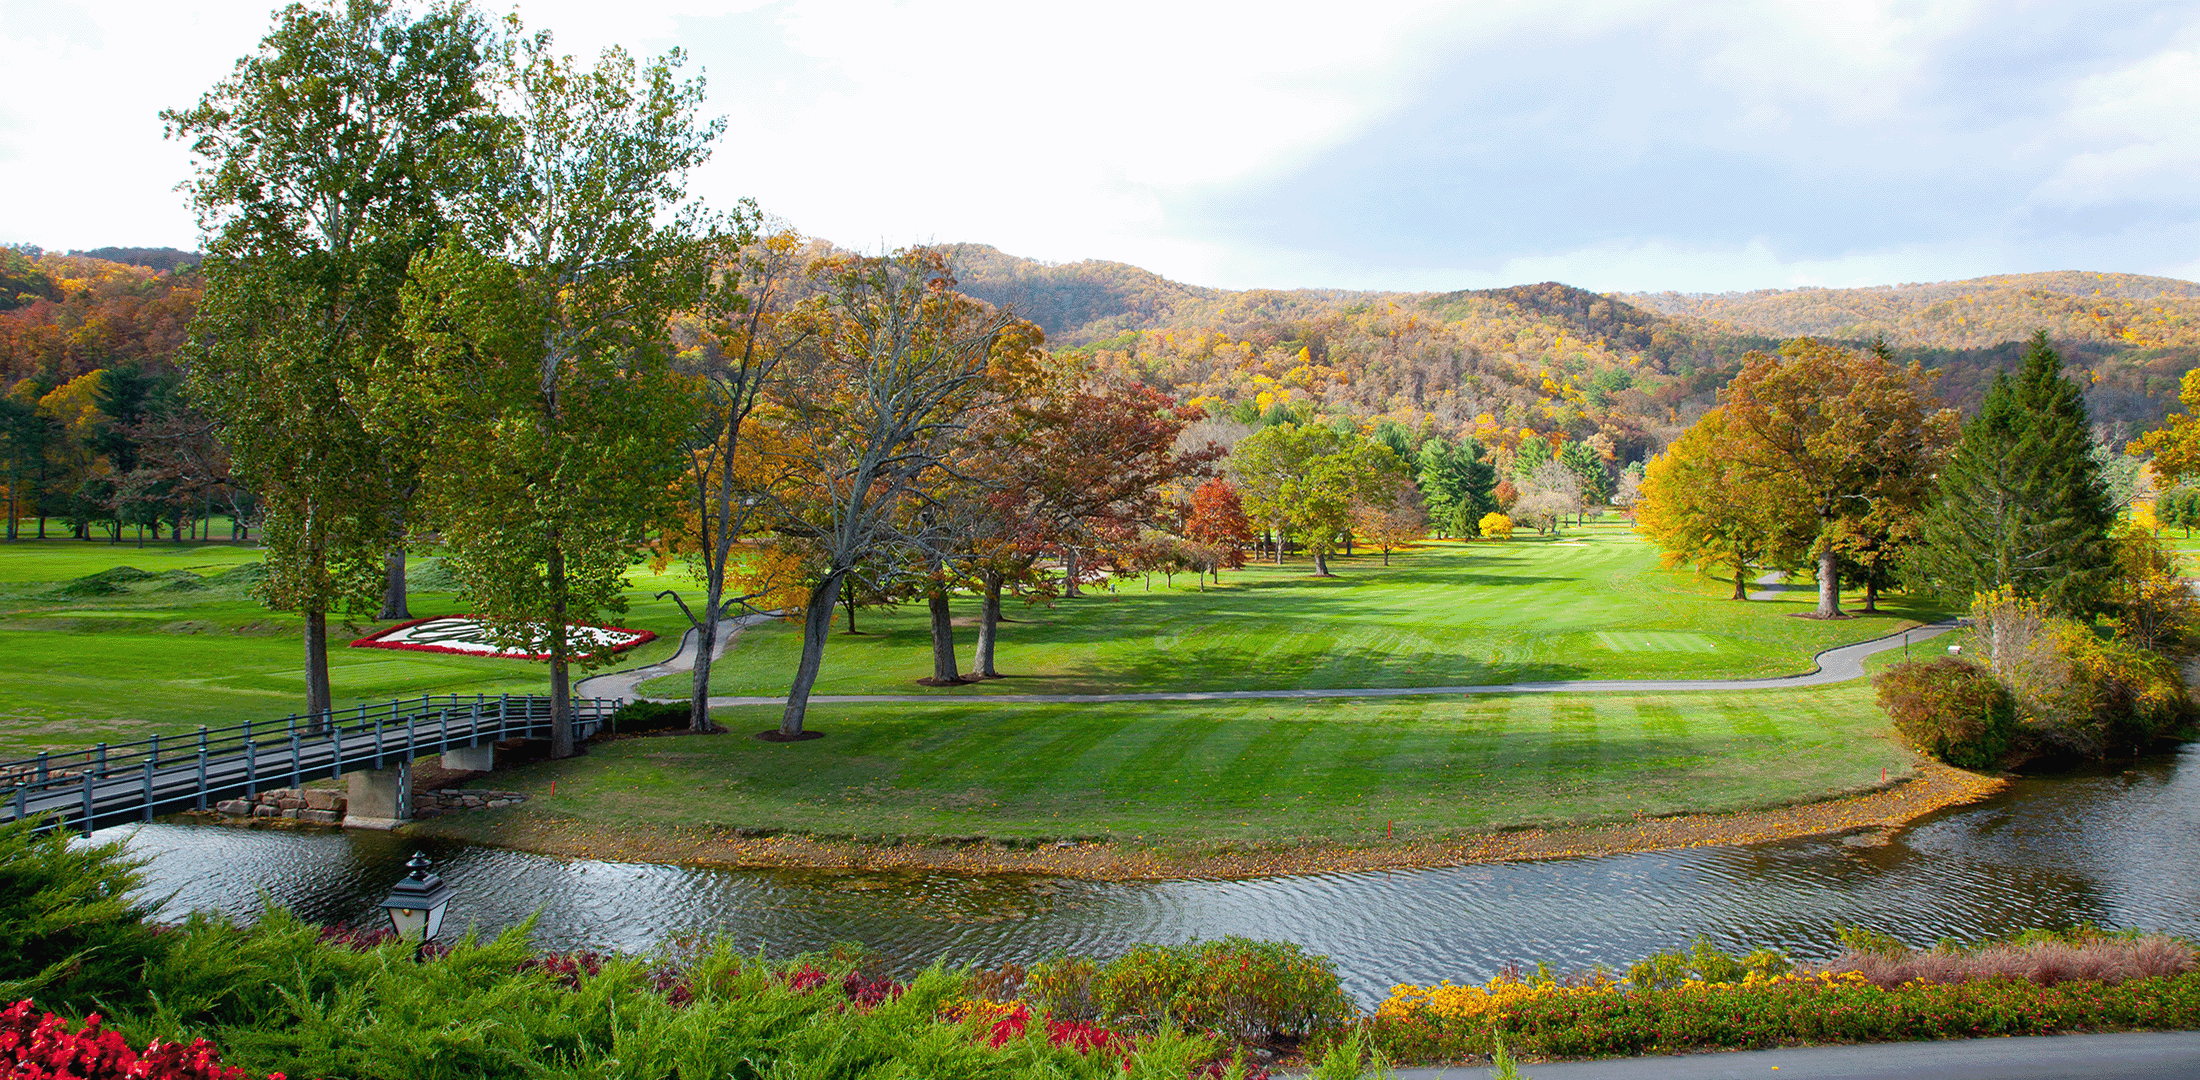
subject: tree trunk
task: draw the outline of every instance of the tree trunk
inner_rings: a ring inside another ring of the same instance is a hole
[[[413,618],[409,611],[406,578],[406,550],[401,544],[385,554],[385,593],[377,618],[383,620],[404,620]]]
[[[556,759],[572,757],[575,752],[572,723],[568,663],[568,639],[565,567],[557,529],[552,528],[548,539],[547,582],[552,599],[550,615],[551,735],[551,756]]]
[[[936,685],[953,685],[961,683],[952,635],[951,611],[946,582],[937,574],[927,595],[934,670],[930,681]]]
[[[1836,618],[1842,615],[1839,605],[1839,584],[1836,552],[1830,543],[1826,543],[1819,554],[1819,602],[1815,615],[1820,618]]]
[[[856,626],[857,599],[853,588],[848,588],[843,591],[841,603],[845,607],[847,626],[845,633],[851,635],[855,635],[859,633]]]
[[[831,574],[812,591],[805,612],[802,652],[777,734],[780,739],[791,740],[803,736],[807,704],[821,666],[822,655],[828,635],[832,611],[846,571]]]
[[[1870,614],[1877,614],[1878,584],[1876,576],[1867,577],[1863,613]]]
[[[1736,601],[1748,601],[1746,582],[1748,567],[1743,564],[1736,564],[1734,568],[1734,586],[1733,593],[1730,599]]]
[[[697,653],[693,664],[691,686],[690,730],[697,733],[706,733],[716,730],[709,716],[710,677],[718,630],[717,603],[706,604],[705,617],[697,628]]]
[[[1330,575],[1326,562],[1326,552],[1318,547],[1312,550],[1315,567],[1315,575],[1325,577]]]
[[[980,575],[984,585],[984,597],[973,663],[973,676],[988,679],[1001,678],[995,667],[995,648],[1001,611],[1002,576],[997,573],[988,572]]]
[[[1390,564],[1390,559],[1391,549],[1387,547],[1382,548],[1383,560],[1383,565],[1387,568]]]
[[[1065,548],[1065,581],[1064,598],[1078,598],[1084,596],[1079,588],[1079,577],[1081,572],[1077,548]]]
[[[332,707],[332,697],[327,654],[327,614],[325,610],[307,610],[305,614],[306,621],[304,638],[307,709],[309,717],[309,731],[317,733],[325,729],[327,718]]]
[[[1351,557],[1353,550],[1353,534],[1348,530],[1343,534],[1344,544],[1344,553],[1347,557]]]

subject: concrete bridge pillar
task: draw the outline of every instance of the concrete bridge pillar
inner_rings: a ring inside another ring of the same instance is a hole
[[[485,772],[494,771],[494,744],[485,743],[474,747],[445,749],[441,755],[441,764],[445,769]]]
[[[412,815],[412,796],[409,763],[402,762],[383,769],[348,773],[347,812],[343,825],[350,828],[393,829],[409,821]]]

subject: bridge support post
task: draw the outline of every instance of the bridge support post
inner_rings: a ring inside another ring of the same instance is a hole
[[[348,790],[344,826],[350,828],[393,829],[411,820],[412,805],[409,763],[402,761],[378,770],[353,772],[346,775]]]
[[[482,772],[492,771],[494,764],[494,744],[484,743],[478,746],[462,748],[448,748],[441,752],[441,766],[448,769]]]

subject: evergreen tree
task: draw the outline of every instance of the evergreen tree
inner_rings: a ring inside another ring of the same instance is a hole
[[[1594,447],[1582,442],[1573,442],[1566,445],[1560,455],[1560,461],[1581,480],[1584,497],[1589,503],[1599,505],[1606,503],[1611,497],[1611,484],[1603,460]]]
[[[1423,443],[1418,456],[1420,468],[1419,484],[1429,508],[1432,519],[1446,526],[1454,536],[1476,536],[1476,524],[1483,515],[1498,508],[1493,492],[1496,481],[1496,467],[1485,459],[1484,447],[1470,437],[1453,446],[1437,436]]]
[[[1921,582],[1954,603],[2004,587],[2077,615],[2099,610],[2114,567],[2107,535],[2115,517],[2093,459],[2088,413],[2078,387],[2063,375],[2061,361],[2042,330],[2034,335],[2018,373],[1998,376],[1939,476],[1937,498],[1925,521],[1925,541],[1916,566]]]

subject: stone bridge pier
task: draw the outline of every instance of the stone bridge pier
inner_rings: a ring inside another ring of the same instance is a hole
[[[393,829],[411,820],[413,799],[409,762],[402,761],[394,765],[378,770],[350,772],[347,776],[347,812],[342,825],[348,828]]]

